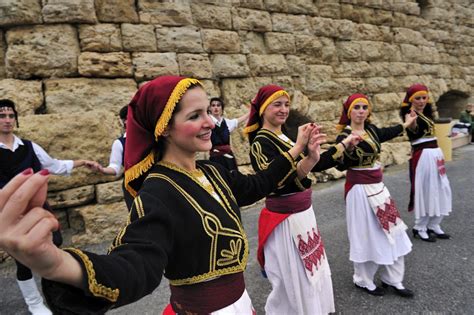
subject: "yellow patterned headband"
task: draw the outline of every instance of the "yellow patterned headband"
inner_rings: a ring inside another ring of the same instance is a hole
[[[348,109],[347,116],[350,117],[351,112],[355,104],[359,103],[360,102],[365,104],[369,106],[369,111],[370,113],[371,109],[369,101],[365,98],[357,98],[353,101],[352,101]]]
[[[268,106],[270,104],[280,97],[282,96],[286,96],[289,100],[290,98],[290,97],[288,93],[284,90],[279,90],[271,95],[262,105],[259,110],[259,116],[262,116],[263,113]]]
[[[428,96],[428,92],[423,90],[419,91],[418,91],[414,93],[414,94],[410,96],[409,101],[410,103],[414,101],[413,100],[417,97],[422,96]],[[429,103],[429,98],[428,101]]]

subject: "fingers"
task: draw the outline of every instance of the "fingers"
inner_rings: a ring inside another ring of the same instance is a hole
[[[0,190],[0,213],[1,213],[5,204],[8,199],[13,193],[15,191],[30,177],[33,175],[33,171],[30,167],[21,173],[17,175],[12,179],[1,189]]]
[[[16,235],[23,235],[27,234],[40,222],[44,219],[52,220],[56,225],[52,227],[56,229],[59,227],[57,220],[52,213],[46,210],[39,207],[35,207],[30,210],[22,218],[19,224],[16,225],[13,232]],[[49,232],[53,231],[50,228]],[[38,234],[37,237],[41,237]]]
[[[44,172],[44,170],[26,178],[27,180],[23,178],[19,179],[22,185],[18,185],[18,183],[15,179],[24,175],[18,175],[11,181],[16,181],[10,186],[10,182],[2,191],[2,201],[4,201],[1,214],[1,221],[0,225],[8,225],[18,220],[18,219],[24,212],[30,202],[35,202],[35,195],[39,192],[44,192],[44,186],[47,182],[49,172]]]

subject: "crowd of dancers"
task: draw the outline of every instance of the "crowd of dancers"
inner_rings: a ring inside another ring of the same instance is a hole
[[[404,258],[413,248],[396,205],[384,183],[379,157],[382,143],[407,133],[413,148],[409,166],[411,185],[409,210],[414,212],[415,222],[412,232],[415,237],[428,242],[451,238],[440,227],[442,219],[451,212],[451,193],[443,158],[435,137],[433,110],[427,86],[415,83],[407,91],[400,113],[403,123],[393,126],[378,127],[371,123],[372,106],[368,97],[359,93],[349,96],[343,105],[336,142],[322,153],[320,146],[327,141],[323,130],[314,122],[299,126],[296,139],[291,139],[284,128],[291,109],[290,94],[277,84],[261,87],[251,102],[249,113],[233,120],[223,119],[224,103],[219,99],[210,99],[197,79],[165,75],[150,81],[139,89],[121,117],[126,117],[126,135],[115,146],[122,149],[107,169],[92,161],[60,161],[48,158],[58,165],[54,168],[45,162],[47,154],[38,145],[14,135],[13,131],[18,118],[14,103],[9,100],[0,100],[0,247],[14,257],[18,267],[18,282],[30,311],[37,314],[66,313],[103,313],[110,309],[134,302],[153,291],[164,276],[169,280],[171,295],[165,314],[255,314],[243,276],[249,256],[249,245],[239,209],[265,197],[258,224],[258,263],[272,287],[265,306],[266,314],[324,314],[336,312],[330,267],[312,203],[312,182],[306,175],[334,167],[347,171],[345,193],[347,228],[355,287],[371,295],[383,295],[389,290],[402,297],[410,298],[417,294],[404,286]],[[125,198],[129,207],[129,217],[105,256],[74,248],[59,249],[57,238],[58,222],[47,206],[46,198],[48,173],[69,174],[74,167],[85,166],[106,174],[119,174],[120,166],[123,162]],[[244,121],[248,121],[245,129],[250,145],[249,154],[255,175],[243,175],[238,171],[230,145],[230,132]],[[42,288],[49,308],[45,306],[32,276],[32,271],[42,277]],[[211,160],[196,160],[196,152],[210,152]],[[374,278],[379,266],[381,283],[377,285]]]

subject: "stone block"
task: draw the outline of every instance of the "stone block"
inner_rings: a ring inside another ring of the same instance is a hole
[[[246,30],[260,32],[266,32],[272,30],[272,23],[271,18],[269,13],[265,11],[240,8],[232,8],[232,18],[233,28],[236,30]]]
[[[265,38],[265,43],[270,53],[291,54],[296,52],[295,42],[295,38],[292,34],[286,33],[268,32],[264,34]]]
[[[367,94],[380,93],[385,91],[390,90],[389,81],[387,78],[381,77],[372,77],[364,80],[365,82],[365,88],[363,92]]]
[[[255,83],[254,79],[247,77],[248,78],[228,79],[222,79],[221,84],[221,95],[227,107],[238,107],[242,104],[250,104],[250,102],[256,94],[259,87]]]
[[[286,60],[284,56],[279,54],[272,54],[264,55],[250,54],[248,57],[248,61],[250,68],[252,74],[256,76],[269,75],[273,75],[286,74],[288,70],[288,66]]]
[[[239,0],[239,5],[242,7],[253,9],[263,10],[265,9],[264,0]]]
[[[82,51],[107,52],[113,52],[122,50],[122,44],[120,30],[119,26],[114,24],[98,24],[94,25],[79,25],[79,36],[81,48]]]
[[[177,58],[179,66],[179,74],[183,76],[197,78],[199,79],[204,78],[212,78],[213,76],[212,67],[208,55],[204,54],[178,54]]]
[[[141,23],[146,23],[163,25],[168,26],[180,26],[193,24],[191,9],[190,5],[188,1],[182,1],[164,2],[153,0],[140,0],[138,3],[139,14]]]
[[[48,192],[47,200],[49,204],[54,210],[75,207],[83,205],[90,203],[94,200],[95,196],[95,190],[93,185],[84,186],[60,191]]]
[[[7,26],[21,25],[30,24],[35,24],[42,23],[41,8],[41,0],[2,0],[0,3],[0,27]]]
[[[137,85],[133,79],[123,79],[72,78],[68,79],[49,79],[44,82],[45,90],[45,103],[47,113],[54,114],[63,113],[61,114],[80,113],[102,109],[106,110],[116,115],[122,107],[128,104],[137,90]]]
[[[139,20],[135,5],[136,0],[95,0],[95,4],[96,12],[98,18],[101,22],[124,23],[135,23]]]
[[[115,137],[119,135],[121,130],[120,124],[116,113],[97,110],[96,111],[67,114],[38,115],[24,116],[17,134],[21,137],[31,140],[37,143],[47,152],[53,157],[59,159],[78,159],[107,160],[110,154],[109,150]],[[103,180],[103,176],[92,173],[93,172],[83,167],[82,168],[74,169],[71,176],[51,176],[49,182],[49,189],[52,191],[68,189],[97,183]]]
[[[152,52],[157,50],[156,36],[155,31],[155,27],[152,25],[132,24],[125,23],[121,25],[121,31],[122,37],[123,47],[125,51],[142,52]]]
[[[336,50],[338,54],[339,60],[344,61],[357,61],[361,59],[361,52],[364,48],[360,43],[353,41],[341,41],[336,43]]]
[[[358,62],[342,62],[338,65],[334,67],[334,72],[337,77],[370,77],[374,73],[378,73],[372,70],[371,65],[364,61],[360,61]]]
[[[87,77],[105,77],[109,78],[126,77],[132,77],[133,75],[131,58],[129,53],[121,52],[104,53],[88,52],[84,52],[80,54],[78,61],[78,67],[80,75]]]
[[[419,45],[430,46],[431,44],[427,41],[424,38],[422,33],[410,29],[404,28],[392,28],[392,32],[394,33],[394,42],[397,43],[406,43],[415,45]]]
[[[305,63],[303,59],[296,55],[286,55],[286,58],[288,66],[288,74],[292,76],[304,76],[305,70],[306,68]]]
[[[221,92],[219,86],[219,81],[209,80],[203,79],[205,80],[200,80],[204,88],[204,89],[209,97],[219,97],[221,96]]]
[[[98,204],[70,209],[70,216],[71,228],[79,233],[73,235],[71,240],[73,246],[83,246],[87,244],[97,244],[113,240],[120,231],[120,229],[126,226],[128,215],[128,210],[124,202],[116,202],[109,204]]]
[[[341,11],[340,4],[333,1],[320,1],[317,5],[317,9],[321,17],[326,17],[330,18],[339,19],[341,16]]]
[[[165,27],[157,26],[156,28],[157,46],[159,51],[168,52],[180,52],[199,53],[204,52],[203,47],[201,36],[201,32],[198,27],[193,26],[177,27]]]
[[[373,106],[373,110],[377,112],[383,112],[391,110],[395,110],[399,109],[402,99],[397,93],[379,93],[372,96],[371,101]]]
[[[27,81],[11,79],[0,80],[0,99],[9,99],[16,103],[16,109],[20,117],[19,120],[22,121],[22,116],[34,114],[43,104],[43,94],[41,81]]]
[[[393,34],[389,28],[384,26],[380,26],[362,23],[360,24],[354,24],[353,40],[381,41],[391,42],[393,38]]]
[[[202,29],[203,45],[206,52],[219,53],[240,53],[240,40],[239,36],[237,32],[230,31],[212,30],[206,30]]]
[[[267,49],[265,45],[264,39],[264,35],[261,33],[253,32],[239,31],[239,35],[241,43],[241,47],[242,53],[247,54],[267,54]]]
[[[106,183],[98,184],[94,187],[96,188],[95,192],[95,196],[98,204],[108,204],[118,202],[123,200],[124,196],[122,188],[123,188],[123,180],[121,179],[115,181]]]
[[[158,76],[167,75],[175,75],[179,73],[179,68],[178,63],[176,60],[176,53],[169,52],[171,53],[133,53],[133,63],[135,70],[135,79],[138,81],[151,80]]]
[[[42,12],[44,23],[97,23],[97,18],[95,13],[94,0],[42,0],[43,5]]]
[[[295,35],[294,38],[297,53],[300,54],[306,54],[314,56],[321,56],[322,52],[323,46],[319,38],[315,36],[309,35]]]
[[[215,54],[211,56],[212,70],[214,75],[220,78],[241,77],[245,77],[250,74],[250,70],[248,65],[247,60],[245,55],[235,54]]]
[[[303,92],[299,90],[294,90],[291,96],[291,110],[293,110],[297,111],[300,115],[307,116],[308,114],[309,109],[310,105],[310,101],[308,97]]]
[[[318,123],[322,121],[331,121],[337,118],[341,110],[341,105],[334,101],[310,101],[308,111],[308,116],[311,121]]]
[[[361,59],[364,61],[375,61],[382,60],[389,57],[387,53],[384,49],[384,43],[382,42],[366,41],[361,41],[357,43],[360,45],[361,49]]]
[[[293,15],[289,14],[273,13],[271,17],[273,26],[273,31],[278,32],[298,33],[307,34],[307,35],[311,34],[311,27],[309,22],[307,16],[303,15]]]
[[[77,75],[77,60],[80,51],[76,29],[72,26],[68,25],[41,25],[39,26],[14,28],[7,31],[6,36],[8,47],[6,55],[6,65],[7,75],[12,78],[27,79],[33,77],[49,77],[53,76],[58,77]]]
[[[232,29],[232,16],[230,8],[216,5],[198,4],[192,4],[191,9],[193,16],[194,24],[198,26],[203,28],[222,29]]]

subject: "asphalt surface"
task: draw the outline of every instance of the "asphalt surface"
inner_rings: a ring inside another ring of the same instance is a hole
[[[318,224],[323,236],[331,269],[337,313],[350,314],[382,313],[389,314],[474,314],[474,235],[473,231],[474,185],[474,145],[469,145],[453,151],[453,161],[447,163],[447,173],[450,180],[453,194],[453,213],[443,220],[442,228],[453,237],[449,240],[439,240],[435,243],[423,242],[409,234],[413,244],[413,251],[405,257],[406,270],[404,285],[415,291],[415,297],[411,299],[402,298],[391,292],[382,297],[371,296],[355,288],[352,282],[352,263],[348,260],[349,250],[345,219],[345,209],[343,197],[343,180],[314,185],[313,203],[316,213]],[[250,258],[245,275],[247,289],[258,314],[264,314],[264,305],[271,288],[269,282],[261,276],[256,258],[257,234],[256,236],[258,216],[261,204],[243,210],[243,221],[251,244]],[[0,314],[28,314],[15,280],[13,263],[0,266]],[[411,229],[414,217],[405,210],[408,202],[409,183],[407,165],[395,166],[385,169],[384,181],[396,202],[404,220]],[[150,295],[133,304],[111,311],[107,314],[160,314],[170,298],[167,281],[163,280],[162,284]],[[109,244],[101,244],[87,249],[104,253]]]

